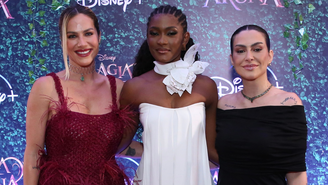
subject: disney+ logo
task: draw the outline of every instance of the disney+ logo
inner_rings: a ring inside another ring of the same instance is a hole
[[[0,74],[0,79],[2,79],[5,84],[1,83],[0,84],[0,104],[6,100],[6,98],[10,98],[13,103],[14,101],[16,96],[17,98],[18,96],[18,95],[14,93],[13,89],[11,85],[6,78],[5,78],[1,75]]]

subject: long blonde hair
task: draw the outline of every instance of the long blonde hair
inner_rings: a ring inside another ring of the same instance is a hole
[[[68,60],[67,41],[67,35],[66,37],[67,31],[67,25],[70,19],[80,13],[86,15],[92,19],[95,27],[99,37],[100,33],[100,32],[98,20],[96,16],[92,10],[90,8],[82,6],[78,4],[74,5],[76,6],[69,7],[64,10],[61,14],[59,22],[59,30],[60,36],[64,62],[65,68],[65,80],[69,79],[69,69]]]

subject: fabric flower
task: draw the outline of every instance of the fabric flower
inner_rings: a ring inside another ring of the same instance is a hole
[[[181,98],[184,91],[186,91],[191,94],[192,89],[192,85],[196,78],[196,74],[200,74],[204,72],[205,68],[210,64],[206,62],[196,61],[194,62],[197,51],[200,44],[195,44],[189,48],[184,57],[184,60],[181,59],[175,62],[170,63],[166,64],[161,64],[156,61],[154,61],[155,66],[154,71],[159,74],[164,75],[168,75],[164,78],[163,82],[166,86],[167,91],[171,94],[178,93]]]

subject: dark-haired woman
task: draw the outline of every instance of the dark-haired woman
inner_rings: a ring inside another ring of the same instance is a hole
[[[295,93],[283,91],[273,86],[269,81],[267,77],[267,68],[271,63],[273,59],[273,52],[270,48],[270,41],[267,32],[261,27],[254,25],[245,25],[236,30],[231,38],[231,53],[230,57],[232,65],[243,81],[243,90],[235,94],[227,95],[221,98],[218,103],[217,118],[217,133],[216,146],[220,160],[220,168],[218,185],[307,185],[307,180],[305,158],[307,135],[307,124],[304,111],[304,108],[300,99]]]
[[[208,63],[199,61],[197,52],[198,46],[194,44],[187,29],[187,18],[181,11],[175,7],[168,5],[156,8],[149,17],[147,25],[147,39],[142,45],[136,57],[136,63],[133,73],[134,78],[126,82],[122,90],[120,106],[131,106],[139,111],[139,119],[143,126],[144,131],[142,137],[144,151],[134,180],[135,184],[144,185],[167,185],[171,184],[196,185],[212,185],[208,156],[213,156],[212,160],[217,162],[217,156],[214,145],[215,139],[215,132],[211,135],[204,135],[209,130],[215,130],[215,114],[218,95],[215,82],[208,77],[201,75]],[[213,154],[207,152],[207,145],[215,149]]]
[[[122,81],[111,76],[105,76],[98,74],[95,70],[95,58],[98,54],[100,38],[100,32],[97,18],[90,8],[77,5],[63,10],[60,18],[59,27],[62,44],[65,70],[55,73],[51,73],[44,77],[39,78],[34,84],[30,93],[27,106],[26,127],[26,146],[24,158],[24,184],[29,185],[76,185],[124,185],[124,179],[129,180],[116,163],[115,154],[127,145],[132,138],[123,137],[124,131],[127,127],[128,112],[119,109],[117,99],[123,85]],[[68,65],[67,56],[69,60]]]

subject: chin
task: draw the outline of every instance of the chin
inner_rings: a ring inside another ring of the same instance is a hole
[[[166,63],[170,63],[170,60],[162,60],[164,59],[157,60],[155,59],[157,62],[165,64]]]
[[[81,64],[82,67],[86,67],[90,66],[93,62],[93,60],[89,60],[85,61],[82,61]]]
[[[255,76],[241,76],[242,80],[249,81],[253,81],[259,78]]]

